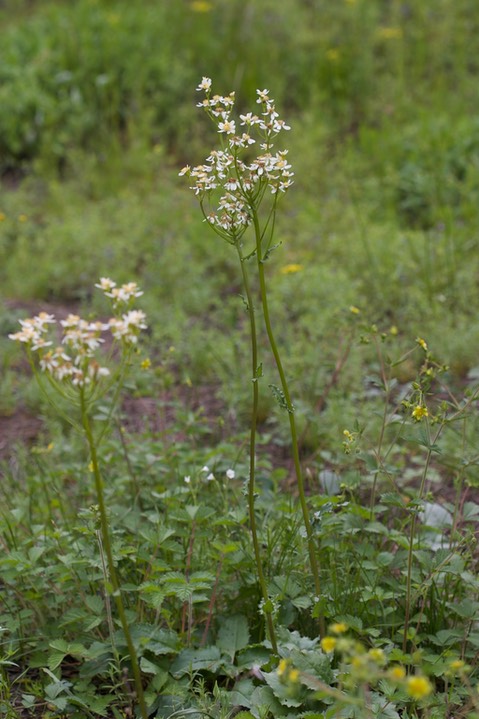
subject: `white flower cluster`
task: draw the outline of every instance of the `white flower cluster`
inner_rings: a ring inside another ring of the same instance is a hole
[[[72,313],[64,320],[59,321],[64,331],[60,345],[53,349],[53,341],[48,339],[49,325],[56,324],[55,316],[42,312],[35,317],[19,321],[22,329],[18,332],[8,335],[10,339],[26,344],[31,351],[38,352],[40,369],[59,382],[68,381],[75,386],[82,387],[103,376],[111,374],[108,368],[100,365],[95,358],[95,353],[104,341],[103,332],[110,331],[114,339],[123,341],[126,345],[133,345],[137,343],[140,331],[147,328],[145,314],[138,310],[130,310],[120,317],[111,317],[107,323],[87,321]],[[135,283],[129,283],[119,288],[110,279],[102,278],[97,286],[101,288],[106,296],[111,298],[115,309],[122,303],[128,303],[142,294]]]
[[[195,183],[190,187],[202,201],[218,188],[224,192],[219,201],[217,209],[205,215],[206,221],[216,226],[223,235],[234,239],[242,234],[252,220],[251,208],[267,184],[273,194],[286,191],[293,183],[291,165],[286,161],[287,150],[272,153],[273,140],[281,131],[291,129],[279,116],[267,89],[257,91],[258,99],[262,112],[258,115],[249,112],[239,115],[239,124],[246,131],[237,131],[237,122],[231,118],[235,100],[234,92],[227,96],[211,95],[211,79],[204,77],[196,90],[205,91],[206,97],[197,106],[203,108],[215,123],[219,133],[226,136],[226,149],[212,151],[205,163],[192,168],[188,166],[184,167],[179,174],[189,176]],[[251,136],[254,131],[259,137],[259,145],[262,153],[251,162],[246,162],[239,158],[242,152],[258,141]]]

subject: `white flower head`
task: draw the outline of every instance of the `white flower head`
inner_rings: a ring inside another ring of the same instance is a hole
[[[235,478],[235,470],[230,468],[226,472],[226,477],[231,480]]]
[[[212,81],[209,77],[205,77],[203,75],[201,83],[197,86],[196,90],[198,91],[202,91],[203,90],[207,92],[211,89]]]

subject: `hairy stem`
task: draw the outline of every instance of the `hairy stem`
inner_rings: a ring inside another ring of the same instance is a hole
[[[142,719],[149,719],[144,696],[138,659],[127,620],[119,581],[114,562],[110,538],[109,525],[104,496],[103,482],[100,471],[96,446],[88,413],[83,388],[80,392],[80,403],[83,429],[89,447],[92,469],[94,477],[96,496],[99,509],[100,519],[101,538],[106,557],[112,590],[117,610],[126,640],[133,673],[137,697]]]
[[[257,529],[255,511],[255,488],[256,436],[259,396],[259,373],[257,335],[254,305],[245,263],[239,242],[236,245],[240,263],[250,325],[251,345],[252,393],[252,403],[249,450],[248,513],[257,571],[262,596],[267,609],[269,598],[262,565]],[[279,654],[271,611],[265,611],[269,635],[274,654]]]
[[[289,420],[293,459],[301,508],[306,532],[309,558],[318,602],[321,596],[321,587],[319,575],[319,565],[317,557],[317,548],[314,538],[305,495],[304,483],[300,461],[298,437],[293,406],[288,384],[273,331],[270,317],[264,267],[264,260],[262,252],[262,236],[258,215],[255,208],[252,208],[252,212],[256,244],[256,255],[260,287],[261,300],[265,325],[272,353],[274,357],[281,384]],[[321,637],[325,634],[324,613],[321,611],[318,617]]]

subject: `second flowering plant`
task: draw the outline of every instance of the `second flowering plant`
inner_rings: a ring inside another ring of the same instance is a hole
[[[57,331],[56,320],[53,315],[43,312],[32,318],[20,320],[21,330],[8,336],[25,346],[30,364],[40,387],[48,400],[65,419],[83,435],[89,452],[89,471],[93,474],[99,522],[98,535],[106,556],[108,592],[114,599],[126,642],[135,686],[137,700],[142,719],[147,719],[148,713],[143,690],[140,667],[124,604],[120,579],[113,555],[110,526],[98,451],[99,444],[109,425],[108,420],[100,432],[94,432],[94,409],[99,399],[112,394],[107,420],[111,419],[122,389],[132,353],[138,342],[139,335],[147,326],[144,311],[131,308],[135,300],[143,294],[134,282],[119,286],[109,278],[101,278],[97,286],[111,302],[113,314],[108,321],[88,321],[72,313],[60,322],[62,337]],[[112,354],[119,359],[113,372],[99,353],[101,345],[107,342],[108,333]],[[59,398],[67,402],[77,412],[63,411]]]

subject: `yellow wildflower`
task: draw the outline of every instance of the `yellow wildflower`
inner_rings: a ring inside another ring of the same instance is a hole
[[[361,312],[359,308],[353,305],[352,304],[349,308],[349,311],[353,314],[360,314],[360,312]]]
[[[380,648],[371,648],[368,653],[369,658],[377,664],[382,665],[386,663],[386,657],[384,651]]]
[[[412,412],[412,417],[417,421],[421,421],[423,417],[427,417],[429,413],[428,414],[428,410],[426,407],[422,405],[417,405]]]
[[[148,357],[141,362],[141,368],[146,370],[150,368],[151,366],[151,361]]]
[[[299,264],[296,264],[292,263],[294,264],[290,264],[283,266],[280,270],[281,274],[288,275],[286,274],[291,274],[299,272],[303,270],[303,265]]]
[[[432,692],[433,688],[429,680],[424,676],[410,676],[407,680],[406,685],[406,689],[409,696],[415,700],[419,700],[424,698],[428,696]]]
[[[428,346],[426,342],[423,338],[419,337],[416,338],[416,343],[425,351],[429,350],[428,349]]]
[[[332,49],[327,50],[326,55],[327,59],[332,62],[336,62],[340,59],[340,54],[339,50],[335,48],[330,48]]]
[[[404,667],[400,666],[401,665],[397,665],[392,667],[389,671],[389,674],[390,678],[396,681],[400,681],[404,679],[406,675],[406,671],[405,671]]]
[[[283,676],[287,670],[288,668],[288,661],[284,658],[280,660],[280,661],[277,668],[277,673],[279,677]]]
[[[299,671],[296,669],[291,669],[288,676],[288,680],[293,683],[295,683],[299,681]]]
[[[379,38],[385,40],[396,39],[400,39],[403,35],[402,28],[398,27],[382,27],[378,29],[377,34]]]
[[[190,5],[191,9],[195,12],[205,13],[210,11],[213,7],[211,3],[203,0],[194,0]]]
[[[335,637],[327,636],[321,640],[321,648],[327,653],[333,652],[335,648],[337,643],[337,639]]]
[[[392,336],[397,336],[399,332],[398,327],[394,325],[390,327],[389,332]]]
[[[459,660],[454,660],[450,662],[449,666],[449,670],[452,672],[460,672],[465,670],[466,669],[466,665],[464,661],[457,659]]]
[[[330,627],[330,631],[335,634],[340,634],[344,633],[348,630],[348,626],[343,622],[339,622],[332,624]],[[352,440],[352,435],[346,430],[344,430],[343,434]]]

